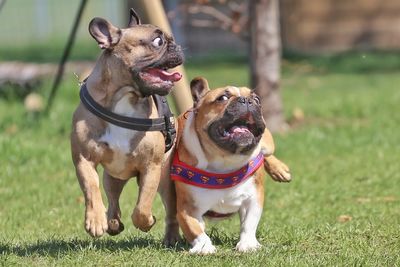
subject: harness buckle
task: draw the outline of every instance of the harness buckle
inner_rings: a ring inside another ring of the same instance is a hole
[[[164,117],[166,129],[163,133],[165,137],[165,152],[169,151],[173,145],[173,143],[175,139],[176,132],[175,128],[175,124],[174,117],[172,116],[167,116],[165,115]]]

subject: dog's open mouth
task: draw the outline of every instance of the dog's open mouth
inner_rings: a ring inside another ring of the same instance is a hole
[[[141,93],[146,96],[157,94],[158,95],[165,95],[169,94],[173,87],[175,82],[178,82],[182,78],[182,74],[172,70],[174,68],[182,64],[184,59],[180,47],[170,42],[165,48],[164,52],[160,51],[160,58],[155,58],[150,60],[146,58],[141,61],[136,63],[134,68],[131,70],[134,80],[137,84]]]
[[[241,139],[254,139],[252,138],[257,137],[263,132],[259,131],[255,122],[250,120],[246,121],[240,119],[226,126],[222,126],[218,128],[219,135],[220,135],[222,139],[229,139],[233,141]]]
[[[244,114],[237,119],[229,120],[228,116],[218,121],[214,121],[208,128],[208,133],[211,139],[220,147],[233,153],[245,153],[253,148],[257,145],[260,140],[265,128],[263,121],[258,121],[251,113]]]
[[[151,67],[143,70],[139,72],[139,76],[142,83],[144,87],[149,89],[155,93],[162,95],[168,94],[172,89],[174,83],[179,81],[183,76],[178,72],[167,72],[167,68],[157,67]]]
[[[142,79],[144,79],[150,83],[173,83],[179,81],[182,77],[182,75],[178,72],[169,73],[167,70],[159,68],[147,68],[141,72],[142,74]]]

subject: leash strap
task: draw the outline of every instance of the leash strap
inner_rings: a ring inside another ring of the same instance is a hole
[[[160,118],[152,119],[138,118],[123,116],[110,111],[99,104],[90,96],[85,83],[81,85],[80,98],[85,107],[92,113],[98,117],[110,123],[123,128],[140,131],[161,131],[165,137],[166,153],[171,148],[176,135],[173,115],[165,98],[160,96],[153,96],[153,98],[156,103]]]

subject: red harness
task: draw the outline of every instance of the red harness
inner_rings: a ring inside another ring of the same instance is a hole
[[[213,173],[202,170],[189,165],[179,160],[178,150],[176,151],[174,156],[173,161],[171,168],[171,179],[177,181],[192,185],[199,187],[211,189],[223,189],[232,187],[244,181],[249,177],[262,166],[264,157],[262,153],[258,154],[256,157],[249,161],[246,165],[239,169],[233,172],[227,173]]]

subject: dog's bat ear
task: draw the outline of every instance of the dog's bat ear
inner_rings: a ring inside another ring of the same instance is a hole
[[[111,49],[114,45],[118,43],[121,37],[121,30],[118,28],[114,26],[106,20],[101,18],[100,18],[95,17],[89,24],[89,31],[92,37],[96,40],[98,44],[101,49]]]
[[[128,25],[128,27],[132,27],[138,25],[142,24],[141,23],[141,22],[140,18],[136,12],[132,7],[130,10],[130,19]]]
[[[191,81],[190,85],[192,98],[194,103],[194,106],[196,106],[200,99],[210,90],[209,87],[208,83],[206,79],[202,77],[196,77]]]

